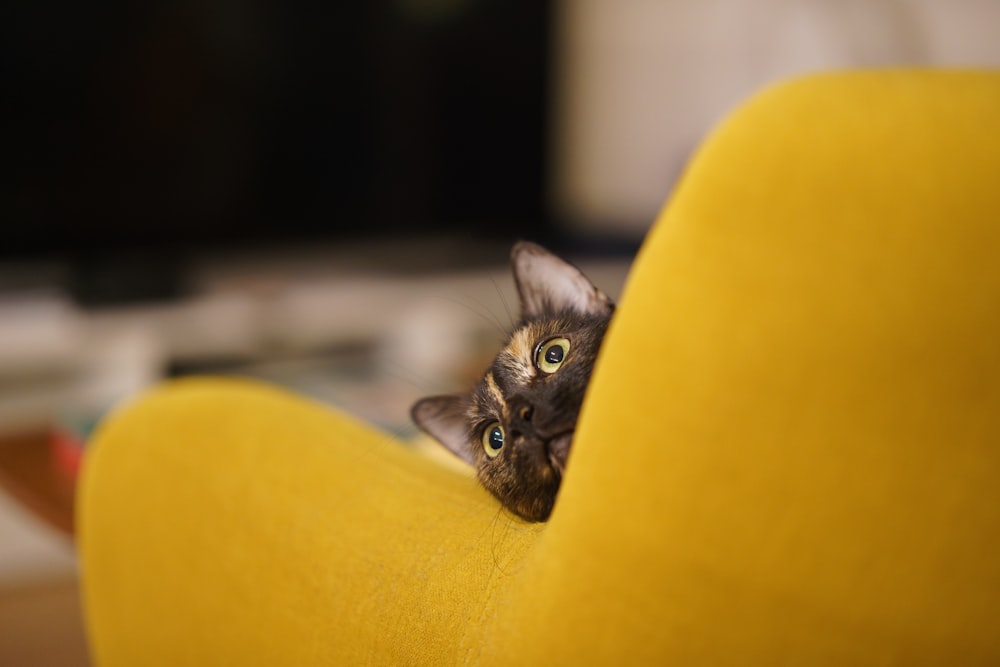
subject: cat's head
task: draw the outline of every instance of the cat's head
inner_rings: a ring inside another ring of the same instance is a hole
[[[615,307],[609,298],[592,284],[579,270],[534,243],[520,242],[512,249],[511,262],[521,307],[521,320],[478,385],[469,393],[425,398],[415,404],[411,412],[416,425],[475,467],[480,482],[510,510],[531,521],[545,521],[551,512],[565,467],[584,394],[605,332]]]

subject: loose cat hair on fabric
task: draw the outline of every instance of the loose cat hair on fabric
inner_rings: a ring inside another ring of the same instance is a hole
[[[480,483],[512,512],[530,521],[546,521],[551,513],[566,466],[582,401],[602,341],[614,310],[613,302],[576,268],[534,243],[518,242],[511,251],[511,263],[521,308],[521,319],[478,385],[469,393],[423,398],[412,407],[412,418],[419,427],[475,468]]]

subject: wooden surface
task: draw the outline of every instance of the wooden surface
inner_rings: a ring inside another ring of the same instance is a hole
[[[13,667],[32,666],[85,667],[89,661],[77,582],[73,580],[38,583],[18,589],[0,591],[0,665]]]
[[[89,664],[77,580],[71,578],[54,581],[27,582],[22,586],[0,590],[0,665],[34,665],[85,666]],[[69,474],[55,466],[47,432],[0,436],[0,486],[33,514],[49,525],[70,536],[73,532],[73,515],[74,483]]]
[[[73,508],[75,484],[69,474],[61,470],[54,464],[47,433],[42,432],[10,436],[0,436],[0,486],[36,516],[65,534],[72,535],[74,520]]]

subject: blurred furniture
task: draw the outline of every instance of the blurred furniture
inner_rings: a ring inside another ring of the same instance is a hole
[[[0,436],[0,485],[22,504],[51,526],[66,534],[72,534],[73,528],[75,480],[72,472],[56,463],[50,434],[44,431]]]
[[[273,664],[994,664],[1000,660],[1000,509],[996,489],[1000,450],[1000,74],[985,72],[877,71],[812,76],[767,89],[736,110],[703,144],[636,261],[591,385],[561,496],[548,524],[527,524],[507,514],[470,478],[341,413],[261,384],[200,378],[167,384],[119,409],[100,429],[85,464],[79,511],[85,606],[94,657],[99,665]]]
[[[74,554],[72,544],[74,481],[72,471],[59,465],[50,434],[43,430],[0,434],[0,665],[87,665],[88,661]]]

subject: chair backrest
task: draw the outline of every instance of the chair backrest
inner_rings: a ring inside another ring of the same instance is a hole
[[[506,645],[527,665],[557,656],[563,661],[645,664],[977,664],[1000,661],[1000,498],[996,489],[1000,463],[1000,72],[874,71],[811,76],[765,90],[725,120],[701,148],[650,236],[633,270],[587,399],[567,479],[553,517],[516,586],[497,605],[497,623],[484,637],[484,655],[502,655]]]

